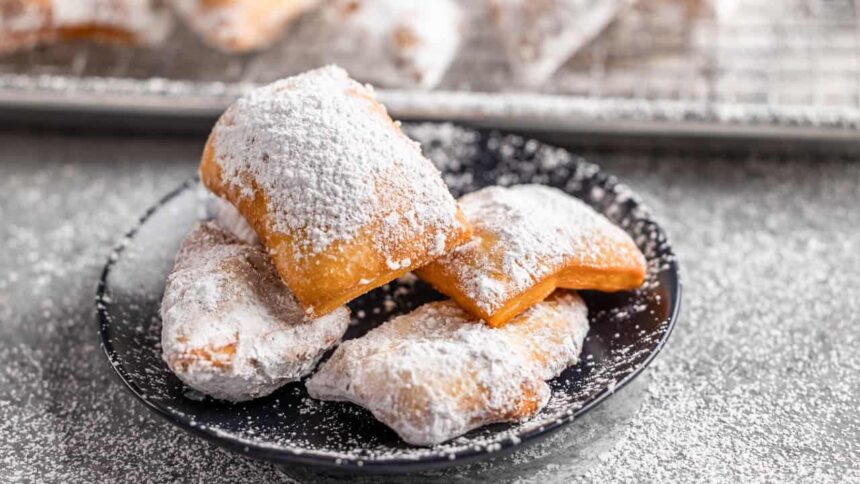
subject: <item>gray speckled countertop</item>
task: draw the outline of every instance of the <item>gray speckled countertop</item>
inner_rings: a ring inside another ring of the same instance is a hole
[[[860,160],[805,156],[720,156],[650,150],[626,151],[591,156],[642,195],[669,231],[681,262],[685,287],[682,318],[663,353],[643,377],[546,444],[500,461],[451,473],[414,477],[415,481],[559,482],[582,481],[860,482],[860,279]],[[136,402],[114,378],[99,347],[92,303],[97,279],[111,246],[148,206],[193,173],[203,139],[0,131],[0,481],[19,482],[187,481],[207,483],[325,479],[301,469],[280,470],[270,465],[227,453],[161,421]]]

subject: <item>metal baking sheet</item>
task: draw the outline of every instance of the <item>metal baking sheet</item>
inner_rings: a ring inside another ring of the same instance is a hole
[[[853,0],[787,0],[783,2],[715,0],[643,0],[623,13],[606,31],[567,62],[553,78],[539,89],[514,86],[493,34],[479,20],[469,23],[478,27],[469,31],[461,53],[436,91],[380,89],[379,96],[395,117],[414,120],[450,120],[491,127],[568,132],[717,136],[858,141],[860,111],[860,2]],[[0,57],[0,111],[27,110],[48,112],[87,111],[92,113],[143,114],[211,120],[239,95],[257,85],[324,63],[324,47],[295,42],[288,32],[283,41],[263,54],[232,56],[210,50],[181,28],[164,45],[156,50],[119,48],[95,45],[57,45]],[[675,18],[672,8],[696,3],[695,14]],[[470,15],[484,15],[471,1]]]

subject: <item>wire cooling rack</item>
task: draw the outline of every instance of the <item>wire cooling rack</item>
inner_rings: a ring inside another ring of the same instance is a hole
[[[860,0],[642,0],[622,13],[601,35],[575,55],[540,89],[515,86],[494,35],[487,27],[477,2],[463,2],[474,17],[460,54],[438,88],[432,91],[381,89],[378,94],[396,118],[450,120],[486,126],[566,132],[639,133],[857,140],[860,127]],[[264,53],[234,56],[214,52],[181,27],[163,46],[150,50],[76,44],[51,46],[0,57],[0,108],[136,113],[212,119],[237,96],[254,86],[325,63],[324,46],[308,44],[287,34],[282,42]]]

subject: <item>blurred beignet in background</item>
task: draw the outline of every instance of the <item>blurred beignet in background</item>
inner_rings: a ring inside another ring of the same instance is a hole
[[[488,0],[490,18],[514,75],[523,84],[534,86],[542,84],[575,53],[601,32],[632,0]]]
[[[334,0],[325,4],[299,30],[289,42],[311,46],[309,50],[318,50],[320,63],[332,63],[340,65],[359,81],[387,87],[411,87],[432,88],[437,84],[448,69],[461,44],[463,17],[460,6],[452,0]]]
[[[637,288],[643,283],[646,271],[645,258],[628,234],[584,203],[557,189],[541,185],[520,185],[507,188],[493,186],[462,196],[459,202],[473,230],[472,240],[417,271],[416,275],[456,301],[466,309],[492,326],[500,326],[527,308],[542,300],[557,288],[615,291]]]
[[[206,145],[200,168],[201,180],[213,193],[230,201],[249,222],[272,257],[279,274],[310,316],[323,315],[360,295],[426,263],[468,240],[469,226],[433,164],[422,155],[419,145],[403,134],[368,87],[351,80],[343,69],[331,66],[312,71],[254,90],[231,106],[217,122]]]
[[[259,247],[241,241],[213,222],[198,224],[183,242],[177,255],[174,268],[168,278],[161,309],[163,357],[173,372],[190,387],[216,398],[232,401],[243,401],[267,395],[286,383],[297,380],[311,372],[324,352],[340,341],[349,324],[349,312],[344,306],[319,319],[309,319],[275,272],[267,254]]]
[[[551,394],[547,382],[577,361],[588,329],[587,309],[583,301],[574,292],[560,291],[545,301],[531,308],[502,328],[492,328],[480,322],[452,301],[434,302],[420,307],[408,314],[393,319],[372,330],[363,337],[345,342],[335,352],[305,384],[311,397],[326,400],[349,401],[367,408],[379,420],[396,431],[403,440],[414,445],[434,445],[451,439],[483,425],[524,419],[534,415],[545,406]]]
[[[152,45],[164,40],[172,27],[172,18],[157,0],[0,0],[0,53],[12,51],[62,41],[84,40],[114,43],[125,45]]]
[[[664,73],[667,77],[675,75],[679,72],[698,71],[697,62],[709,62],[709,54],[693,55],[698,50],[706,50],[713,47],[710,40],[714,34],[711,30],[718,22],[720,10],[727,10],[735,0],[650,0],[636,2],[632,7],[624,10],[592,44],[591,48],[580,49],[564,67],[565,82],[572,76],[587,77],[592,66],[599,63],[614,71],[627,72],[642,72],[643,76],[650,72]],[[640,88],[641,76],[630,75],[627,92]],[[603,85],[604,95],[613,95],[616,87],[613,82],[607,82],[609,86]],[[649,82],[660,82],[649,77]]]
[[[245,52],[265,48],[272,44],[284,31],[289,24],[303,13],[317,6],[321,0],[171,0],[178,13],[188,24],[209,45],[225,52]]]

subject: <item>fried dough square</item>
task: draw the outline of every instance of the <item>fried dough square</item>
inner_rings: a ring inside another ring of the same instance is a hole
[[[171,0],[176,10],[189,26],[200,35],[207,44],[227,53],[239,53],[261,49],[269,46],[282,34],[289,24],[303,13],[317,6],[321,0]]]
[[[459,202],[473,230],[473,239],[417,271],[416,275],[456,301],[474,315],[484,320],[491,326],[501,326],[527,308],[542,300],[557,288],[615,291],[634,289],[642,285],[646,272],[645,258],[628,234],[581,201],[557,189],[541,185],[520,185],[511,187],[490,187],[462,196]]]
[[[158,43],[168,35],[173,23],[168,11],[162,8],[159,2],[152,0],[0,0],[0,53],[18,50],[61,41],[86,40],[132,45],[149,45]]]
[[[306,318],[302,309],[275,272],[267,254],[258,246],[243,242],[213,222],[197,225],[184,240],[177,255],[174,268],[168,278],[161,308],[163,358],[174,373],[188,386],[213,397],[230,401],[243,401],[267,395],[286,383],[297,380],[311,372],[324,353],[340,341],[349,324],[349,311],[344,306],[319,319]]]
[[[299,28],[292,40],[320,47],[320,57],[326,62],[335,63],[348,70],[352,76],[362,81],[388,87],[405,87],[432,88],[438,84],[457,54],[463,37],[464,15],[456,0],[334,0],[326,3]]]
[[[277,271],[310,316],[319,316],[442,255],[468,240],[470,231],[465,218],[432,163],[422,155],[419,145],[405,136],[374,96],[373,90],[354,81],[342,69],[330,66],[277,82],[254,91],[237,101],[217,122],[206,145],[200,168],[202,182],[209,190],[233,204],[256,231],[262,244],[268,249]]]
[[[575,53],[603,31],[610,22],[629,4],[631,0],[489,0],[490,20],[495,28],[514,75],[522,83],[533,86],[542,84]]]
[[[550,388],[546,382],[577,362],[588,328],[587,309],[583,301],[574,292],[561,291],[526,311],[502,328],[490,328],[451,301],[434,302],[391,320],[372,330],[363,337],[343,343],[306,383],[310,395],[317,399],[353,402],[366,408],[379,420],[394,430],[407,443],[424,446],[439,444],[486,424],[522,420],[534,415],[544,407],[550,398]]]

